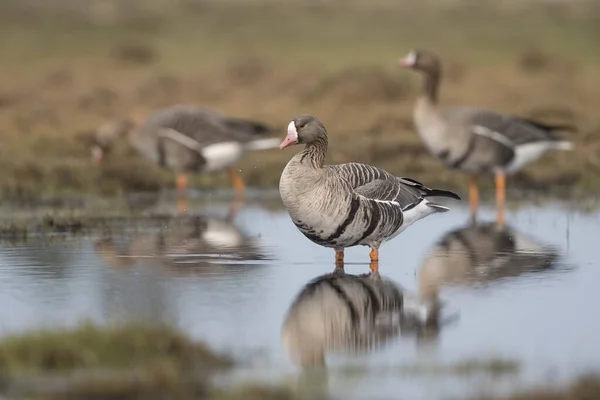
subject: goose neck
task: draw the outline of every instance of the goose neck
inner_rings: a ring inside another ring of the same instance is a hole
[[[327,151],[328,145],[328,141],[326,137],[318,137],[315,141],[311,143],[306,145],[303,151],[298,154],[298,156],[300,163],[305,164],[306,163],[313,168],[318,169],[323,167]]]
[[[433,104],[437,104],[438,100],[439,86],[441,79],[441,72],[440,68],[435,68],[425,72],[424,76],[422,94]]]

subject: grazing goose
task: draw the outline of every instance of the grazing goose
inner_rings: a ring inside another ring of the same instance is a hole
[[[343,262],[344,248],[364,244],[370,247],[371,269],[377,273],[378,249],[382,243],[393,238],[413,223],[433,213],[449,211],[447,207],[429,201],[427,197],[436,196],[460,199],[458,195],[450,191],[431,189],[412,179],[397,177],[385,171],[372,166],[356,163],[333,165],[324,165],[328,144],[327,132],[322,123],[313,116],[304,114],[296,117],[289,123],[287,136],[280,145],[281,149],[298,144],[305,144],[305,148],[291,159],[282,172],[279,187],[282,201],[295,225],[307,238],[317,244],[336,249],[336,263]]]
[[[359,275],[352,275],[341,272],[336,272],[317,277],[305,285],[295,299],[287,312],[281,331],[283,344],[292,362],[305,368],[325,365],[325,356],[327,352],[343,352],[349,355],[359,355],[382,346],[402,333],[411,331],[419,335],[424,328],[434,324],[438,316],[436,305],[421,301],[418,297],[407,295],[398,285],[387,279],[375,278],[369,274]]]
[[[460,170],[470,174],[469,200],[472,215],[476,216],[479,194],[475,176],[484,173],[495,173],[498,223],[504,224],[504,213],[506,182],[505,174],[511,174],[537,159],[550,150],[572,150],[573,144],[555,135],[555,131],[569,129],[569,127],[548,125],[530,120],[475,107],[438,107],[438,92],[442,71],[440,59],[435,55],[426,51],[413,51],[400,61],[401,66],[419,71],[424,75],[424,83],[422,92],[415,105],[413,116],[417,131],[428,150],[450,168]]]
[[[180,196],[184,198],[187,185],[187,172],[209,172],[227,169],[239,201],[244,197],[244,182],[232,166],[248,151],[276,148],[279,143],[279,139],[263,137],[274,132],[270,128],[260,123],[224,116],[211,110],[187,106],[173,106],[162,110],[151,116],[144,122],[145,114],[138,111],[132,116],[133,124],[114,124],[101,126],[96,133],[96,143],[91,152],[97,164],[117,136],[127,135],[131,146],[143,156],[163,167],[171,169],[177,173],[177,186]],[[114,126],[118,128],[109,129]]]

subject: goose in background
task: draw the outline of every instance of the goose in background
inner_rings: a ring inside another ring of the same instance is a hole
[[[445,286],[462,285],[476,285],[489,284],[520,275],[556,270],[559,253],[556,249],[533,238],[507,225],[500,226],[494,221],[481,224],[470,224],[446,233],[426,254],[418,273],[419,291],[420,297],[431,301],[436,299],[440,289]]]
[[[95,164],[101,163],[105,153],[109,150],[117,137],[127,136],[130,144],[139,154],[162,167],[173,170],[177,175],[176,184],[180,198],[185,198],[188,181],[188,174],[194,172],[209,172],[227,170],[238,200],[243,200],[245,186],[234,166],[246,152],[276,148],[279,143],[279,139],[267,137],[275,132],[269,127],[261,123],[222,115],[212,110],[190,106],[175,105],[162,110],[146,118],[147,113],[140,109],[134,110],[130,119],[123,121],[106,123],[98,128],[95,142],[92,148],[92,156]]]
[[[460,200],[458,195],[449,191],[428,188],[416,180],[394,176],[376,167],[358,163],[350,163],[334,165],[324,165],[328,144],[327,132],[323,124],[313,116],[304,114],[296,117],[289,123],[287,136],[280,145],[281,149],[298,144],[305,144],[304,150],[298,153],[288,162],[281,175],[279,189],[283,203],[296,227],[312,242],[336,250],[336,265],[343,262],[345,248],[358,245],[370,246],[371,271],[378,272],[378,249],[383,242],[390,240],[415,222],[431,214],[449,211],[447,207],[429,200],[435,196]]]
[[[573,145],[555,133],[559,131],[571,130],[572,127],[546,124],[477,107],[440,107],[438,100],[439,86],[442,76],[442,65],[439,57],[430,51],[413,50],[400,61],[400,66],[418,71],[424,75],[422,90],[414,108],[413,120],[419,135],[428,150],[448,167],[468,173],[470,177],[469,200],[472,217],[476,216],[479,198],[476,176],[482,174],[495,174],[497,210],[497,222],[503,225],[506,194],[506,175],[514,173],[551,150],[573,150]]]
[[[381,347],[402,333],[414,332],[418,335],[421,328],[438,316],[432,305],[406,293],[392,281],[373,274],[351,275],[337,269],[336,272],[320,276],[305,285],[296,297],[288,310],[282,326],[282,343],[292,362],[305,368],[324,366],[326,352],[342,352],[348,355],[360,355]]]

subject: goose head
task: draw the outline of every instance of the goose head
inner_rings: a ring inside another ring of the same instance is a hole
[[[438,72],[441,68],[441,63],[439,57],[433,53],[428,51],[422,50],[412,50],[403,58],[399,60],[399,65],[402,67],[419,71],[425,73],[429,74]]]
[[[313,143],[320,139],[326,138],[327,134],[324,125],[314,116],[306,114],[303,114],[296,117],[288,124],[287,135],[286,137],[280,145],[280,149],[299,144],[306,144],[308,145]]]
[[[126,137],[140,126],[147,117],[147,111],[139,108],[133,110],[129,117],[119,120],[108,121],[103,123],[96,129],[91,150],[92,161],[95,165],[99,165],[103,160],[106,154],[108,154],[118,139]]]

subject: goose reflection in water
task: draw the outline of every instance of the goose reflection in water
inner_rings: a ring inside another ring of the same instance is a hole
[[[169,223],[133,234],[113,234],[96,242],[95,247],[99,256],[111,267],[129,267],[141,262],[142,263],[161,266],[172,272],[208,273],[209,274],[233,271],[239,269],[245,269],[245,264],[252,264],[269,258],[255,238],[251,238],[231,221],[231,216],[225,219],[206,216],[180,216],[168,219]],[[193,268],[184,268],[185,264]]]
[[[553,247],[543,243],[507,225],[502,227],[493,222],[479,224],[471,223],[464,227],[447,232],[427,253],[419,271],[419,292],[421,297],[429,299],[436,298],[438,292],[443,286],[452,285],[484,285],[498,282],[508,278],[521,276],[527,274],[556,270],[558,266],[559,252]]]
[[[292,362],[302,367],[325,366],[325,355],[329,352],[340,352],[350,355],[359,355],[383,346],[401,333],[414,332],[418,334],[420,330],[439,314],[433,310],[434,306],[407,294],[394,282],[374,274],[356,275],[347,274],[338,269],[334,273],[319,276],[304,286],[293,302],[289,309],[282,328],[282,342]]]

